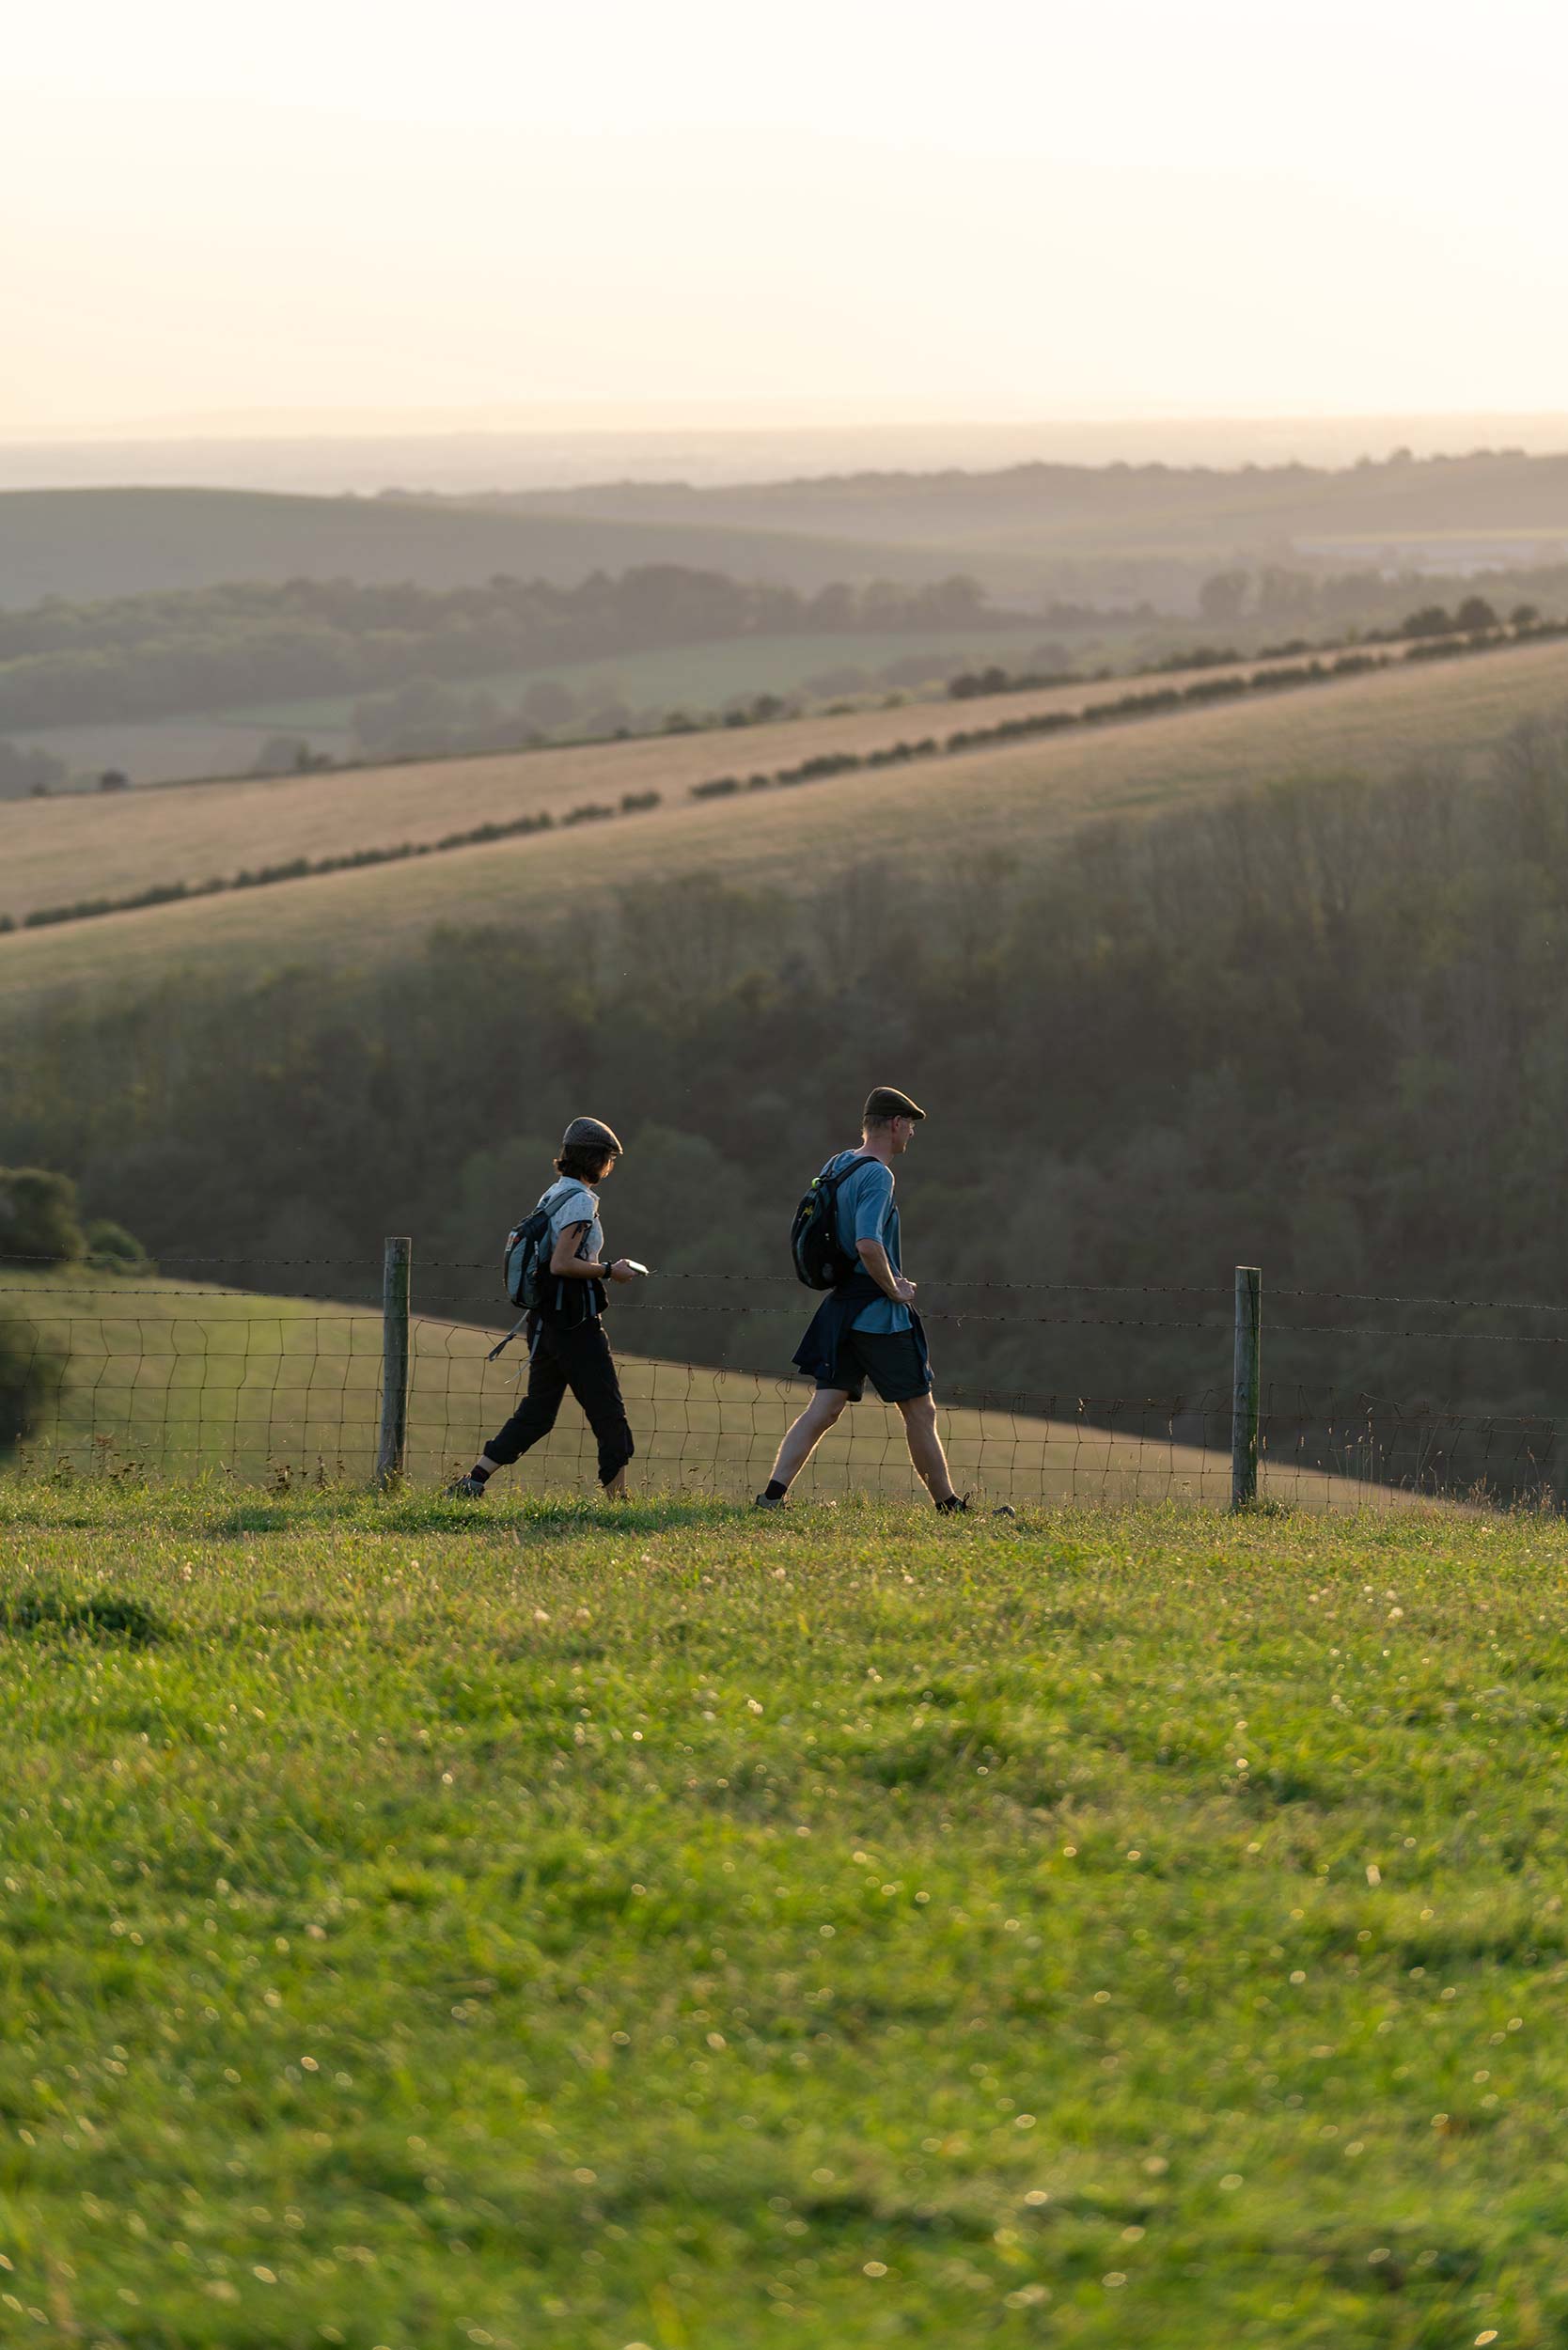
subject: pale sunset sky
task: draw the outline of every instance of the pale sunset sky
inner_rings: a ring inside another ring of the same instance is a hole
[[[813,402],[976,416],[1568,409],[1568,175],[1561,125],[1568,24],[1560,0],[1493,0],[1485,9],[1341,0],[1289,11],[1240,1],[796,0],[769,10],[724,0],[619,0],[544,8],[521,0],[278,0],[246,12],[196,0],[81,0],[69,9],[18,11],[7,33],[0,240],[0,433],[55,434],[202,419],[474,412],[529,405],[619,414]]]

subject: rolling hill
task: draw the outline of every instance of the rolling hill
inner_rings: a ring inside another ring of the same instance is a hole
[[[294,496],[209,489],[148,488],[27,491],[0,494],[0,606],[27,606],[50,597],[85,601],[240,581],[282,581],[302,577],[453,588],[505,574],[573,584],[594,572],[667,562],[812,588],[847,579],[928,580],[955,567],[929,552],[707,522],[625,521],[589,514],[494,512],[446,502]]]
[[[585,801],[616,806],[623,792],[659,791],[666,802],[682,802],[693,785],[733,770],[749,776],[841,750],[865,755],[901,741],[947,736],[958,728],[1100,706],[1128,693],[1128,680],[1113,678],[961,703],[948,697],[749,727],[531,751],[409,761],[333,772],[192,783],[180,789],[21,800],[1,808],[0,912],[19,917],[31,910],[98,893],[118,896],[173,879],[193,883],[259,862],[328,855],[400,840],[433,841],[453,831],[547,809],[557,820]],[[1152,682],[1180,690],[1199,677],[1251,673],[1244,663],[1231,671],[1171,672]]]
[[[340,577],[439,588],[476,583],[498,573],[567,582],[647,563],[672,562],[808,588],[876,577],[917,583],[965,569],[1004,598],[1070,588],[1075,565],[1134,595],[1169,590],[1189,606],[1195,572],[1240,556],[1273,561],[1295,556],[1367,565],[1430,560],[1458,568],[1561,560],[1568,550],[1568,456],[1486,453],[1344,467],[1020,464],[989,471],[869,472],[740,486],[628,482],[471,497],[323,497],[205,488],[34,490],[0,493],[0,605],[25,605],[50,596],[85,600],[232,581]]]
[[[690,737],[262,785],[168,791],[112,807],[92,803],[13,811],[13,842],[33,842],[29,886],[53,889],[88,852],[88,820],[126,821],[117,864],[92,849],[94,874],[180,868],[180,812],[188,803],[205,830],[199,870],[225,861],[298,854],[302,843],[353,834],[366,844],[392,840],[431,821],[455,830],[457,815],[501,816],[533,805],[659,790],[664,803],[647,813],[420,859],[0,937],[0,993],[14,1006],[61,989],[148,984],[174,969],[258,971],[304,961],[380,962],[409,951],[434,922],[520,924],[626,889],[645,891],[695,871],[797,890],[867,861],[925,874],[993,853],[1026,864],[1095,817],[1165,809],[1314,771],[1386,776],[1435,750],[1458,758],[1568,699],[1568,649],[1547,642],[1360,677],[1275,698],[1247,699],[853,775],[835,784],[694,802],[688,786],[729,764],[745,773],[825,747],[861,747],[922,729],[915,709],[749,731],[742,738]],[[987,708],[1011,716],[1027,705],[1011,696]]]
[[[1371,560],[1384,545],[1495,538],[1560,550],[1568,543],[1568,458],[1499,451],[1329,468],[1290,463],[1223,470],[1203,466],[1028,463],[990,471],[871,472],[740,487],[623,483],[586,489],[532,492],[489,501],[498,510],[671,525],[698,524],[870,539],[906,546],[964,544],[974,556],[1143,553],[1211,557],[1243,548],[1360,547]]]

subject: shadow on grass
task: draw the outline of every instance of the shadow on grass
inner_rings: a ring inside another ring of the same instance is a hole
[[[171,1626],[151,1608],[126,1595],[104,1591],[81,1599],[67,1598],[57,1592],[29,1591],[0,1603],[0,1635],[71,1637],[139,1648],[151,1646],[171,1637]]]

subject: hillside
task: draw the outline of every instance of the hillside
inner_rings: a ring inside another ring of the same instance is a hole
[[[591,1103],[629,1141],[608,1211],[618,1245],[661,1269],[659,1291],[622,1308],[629,1353],[776,1377],[800,1333],[783,1237],[804,1177],[844,1141],[873,1076],[907,1083],[932,1112],[900,1188],[945,1396],[1121,1424],[1127,1408],[1196,1443],[1228,1378],[1231,1267],[1265,1267],[1267,1363],[1278,1443],[1325,1466],[1396,1458],[1399,1476],[1532,1495],[1568,1479],[1560,1223],[1567,740],[1560,673],[1538,647],[842,776],[804,790],[743,792],[510,842],[5,938],[5,1164],[53,1167],[79,1181],[86,1214],[118,1219],[173,1269],[192,1250],[262,1292],[339,1265],[353,1295],[387,1230],[417,1235],[422,1304],[456,1322],[494,1315],[495,1239],[539,1188],[565,1119]],[[1523,679],[1547,715],[1521,728]]]
[[[995,854],[1025,872],[1090,819],[1177,808],[1315,771],[1388,777],[1426,753],[1463,757],[1528,717],[1556,711],[1568,694],[1568,649],[1548,642],[1351,679],[1273,699],[1225,704],[882,770],[804,790],[696,802],[684,796],[694,779],[763,765],[768,732],[791,759],[818,746],[864,746],[917,730],[911,708],[729,737],[693,737],[274,784],[164,792],[118,802],[21,806],[3,815],[25,886],[46,895],[88,855],[94,877],[180,869],[180,812],[190,800],[204,838],[198,871],[348,835],[373,845],[431,822],[430,796],[440,791],[440,829],[455,810],[488,818],[543,801],[618,800],[622,791],[661,791],[664,804],[645,814],[417,860],[0,938],[0,995],[16,1006],[68,985],[118,990],[153,983],[173,968],[255,976],[298,959],[387,962],[416,949],[432,922],[521,924],[633,890],[643,893],[693,873],[800,893],[868,859],[922,877]],[[97,837],[121,845],[102,854],[90,845],[94,819],[116,827]],[[1028,697],[1010,697],[983,708],[1012,716]]]
[[[584,802],[618,807],[622,793],[661,793],[660,822],[678,810],[693,785],[728,772],[767,773],[829,753],[869,754],[902,741],[945,738],[957,728],[1102,706],[1138,687],[1112,679],[960,702],[948,697],[747,727],[496,755],[421,760],[306,775],[194,783],[177,790],[28,799],[0,808],[0,912],[13,915],[92,894],[122,895],[150,884],[231,872],[249,863],[334,854],[397,840],[432,841],[452,831],[546,810],[558,819]],[[1179,691],[1198,679],[1251,674],[1251,664],[1221,669],[1168,672],[1152,682]],[[983,637],[970,649],[985,658],[993,648]]]
[[[544,680],[567,690],[588,731],[608,731],[611,718],[636,732],[660,732],[673,713],[710,716],[769,694],[821,706],[853,697],[884,698],[891,692],[937,691],[946,675],[995,662],[1008,667],[1036,668],[1044,628],[1039,619],[1022,625],[826,634],[792,634],[735,636],[485,674],[448,691],[457,702],[481,696],[513,713],[527,691]],[[342,763],[374,757],[360,737],[366,696],[356,692],[246,702],[228,710],[181,717],[11,729],[13,743],[55,757],[89,791],[105,769],[118,769],[136,785],[248,777],[263,759],[275,760],[278,739]],[[1113,642],[1106,635],[1076,640],[1073,649],[1082,666],[1107,664],[1124,653],[1127,631]],[[369,699],[369,713],[395,707],[395,695]],[[420,745],[428,756],[446,755],[434,745]]]
[[[1022,464],[991,471],[869,472],[738,487],[626,482],[474,498],[320,497],[199,488],[39,490],[0,493],[0,605],[15,608],[55,595],[77,601],[243,581],[340,577],[445,589],[504,574],[572,584],[592,573],[665,561],[804,588],[879,577],[910,584],[966,569],[1004,599],[1071,590],[1074,565],[1090,565],[1083,578],[1190,604],[1193,575],[1239,556],[1401,564],[1560,562],[1568,547],[1568,458],[1500,453],[1346,467]]]
[[[383,1334],[378,1312],[319,1298],[222,1290],[162,1275],[140,1279],[27,1274],[6,1271],[0,1312],[20,1315],[70,1359],[61,1411],[24,1448],[28,1470],[134,1473],[186,1479],[217,1470],[243,1481],[368,1480],[376,1462]],[[1225,1500],[1229,1493],[1229,1454],[1179,1442],[1154,1424],[1121,1435],[1074,1419],[1048,1421],[997,1405],[944,1407],[942,1426],[956,1480],[980,1497],[1057,1508],[1074,1501]],[[807,1397],[801,1382],[695,1368],[630,1352],[620,1356],[622,1388],[637,1446],[633,1490],[749,1497],[765,1479],[781,1434]],[[488,1363],[498,1330],[418,1315],[414,1323],[408,1466],[412,1479],[428,1485],[464,1466],[515,1407],[520,1349]],[[896,1412],[870,1399],[823,1444],[797,1493],[918,1498]],[[596,1492],[593,1445],[576,1406],[568,1401],[553,1436],[498,1481],[494,1499],[562,1491]],[[1395,1497],[1354,1480],[1302,1473],[1289,1460],[1264,1473],[1265,1491],[1309,1507],[1353,1508]]]
[[[808,588],[876,575],[912,581],[936,577],[954,566],[917,552],[695,520],[688,524],[550,513],[504,514],[437,502],[292,496],[220,490],[149,488],[8,492],[0,494],[0,606],[28,606],[54,595],[76,602],[245,581],[281,582],[299,577],[451,588],[506,574],[572,584],[600,570],[617,573],[642,564],[668,562]]]
[[[491,502],[510,511],[650,524],[697,524],[869,539],[905,545],[953,544],[1017,555],[1027,547],[1043,556],[1138,552],[1194,556],[1223,555],[1244,548],[1360,544],[1365,559],[1385,544],[1490,538],[1568,547],[1568,457],[1501,452],[1330,468],[1299,464],[1246,466],[1234,471],[1158,464],[1090,466],[1029,462],[989,472],[870,472],[745,487],[628,484],[527,494]]]

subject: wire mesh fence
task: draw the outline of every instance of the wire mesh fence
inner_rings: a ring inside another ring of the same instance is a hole
[[[372,1309],[169,1281],[87,1284],[75,1276],[10,1291],[40,1355],[64,1365],[64,1379],[12,1457],[23,1475],[221,1473],[248,1483],[366,1481],[374,1472],[382,1386],[383,1319]],[[995,1503],[1229,1499],[1231,1392],[1214,1384],[1166,1396],[999,1391],[941,1384],[938,1415],[957,1485]],[[1560,1424],[1550,1418],[1417,1405],[1322,1386],[1278,1383],[1262,1394],[1261,1498],[1321,1509],[1388,1507],[1429,1497],[1476,1495],[1551,1500],[1557,1488]],[[627,1315],[635,1343],[620,1355],[621,1382],[637,1449],[634,1476],[643,1487],[744,1498],[765,1480],[780,1436],[808,1396],[803,1381],[665,1358],[635,1337],[660,1327],[652,1315]],[[491,1361],[497,1329],[416,1315],[411,1324],[407,1471],[416,1482],[437,1481],[465,1467],[516,1407],[524,1345]],[[812,1459],[801,1491],[917,1496],[899,1414],[870,1398],[846,1415]],[[596,1447],[570,1397],[552,1435],[506,1475],[506,1487],[527,1492],[594,1485]],[[1218,1323],[1192,1322],[1214,1371]]]

